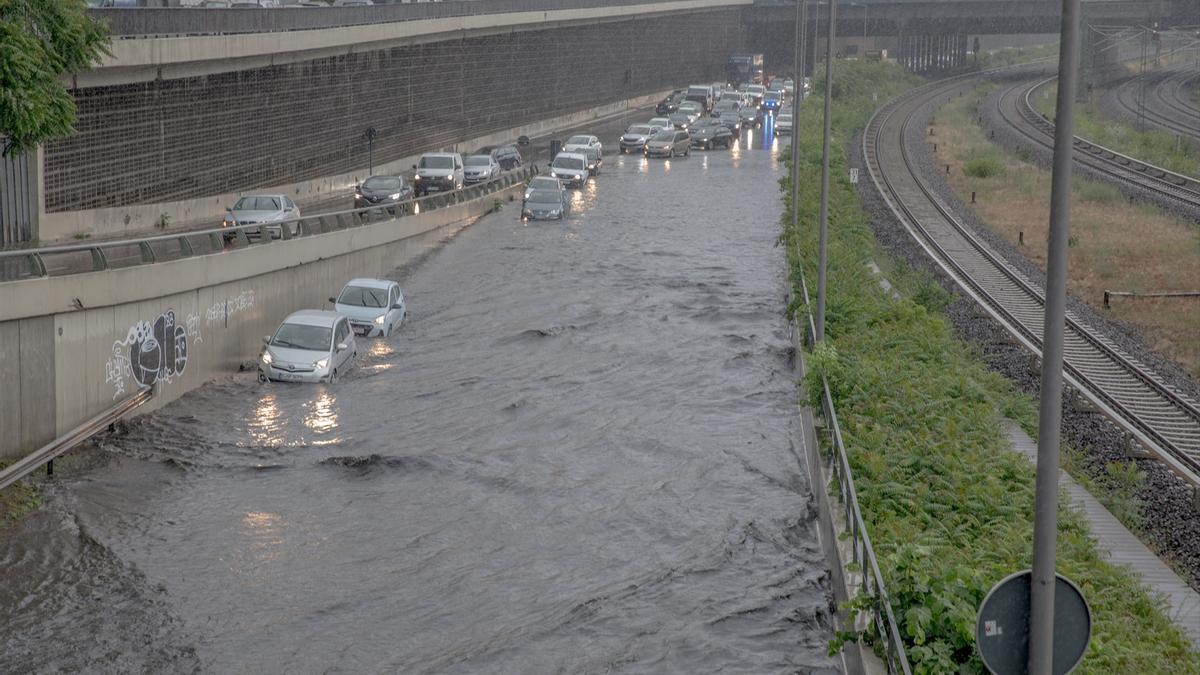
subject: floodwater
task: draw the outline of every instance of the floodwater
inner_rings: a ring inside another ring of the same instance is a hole
[[[410,304],[409,322],[392,338],[367,343],[358,367],[333,386],[260,385],[248,374],[210,384],[141,419],[94,451],[108,459],[47,487],[46,508],[0,535],[0,671],[408,672],[569,673],[640,672],[837,672],[839,662],[825,655],[830,628],[828,582],[802,457],[787,325],[783,252],[775,247],[780,209],[777,150],[758,131],[739,148],[666,161],[609,155],[603,174],[575,195],[575,212],[566,222],[521,224],[515,204],[481,220],[412,265],[396,270]]]

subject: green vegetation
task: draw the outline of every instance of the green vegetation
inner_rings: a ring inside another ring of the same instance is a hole
[[[29,512],[39,507],[41,503],[39,490],[26,481],[22,481],[4,490],[0,490],[0,529],[17,520]],[[0,470],[12,463],[5,460],[0,460]]]
[[[861,129],[874,106],[872,92],[882,101],[915,82],[893,65],[859,62],[838,62],[834,77],[848,85],[834,104],[835,153],[831,188],[828,263],[827,346],[811,358],[806,389],[811,397],[821,374],[828,378],[851,456],[859,497],[915,672],[983,672],[974,648],[973,629],[977,608],[987,590],[1003,576],[1030,565],[1034,473],[1030,463],[1009,449],[1001,426],[1004,418],[1016,419],[1027,431],[1035,428],[1033,404],[1006,380],[986,369],[969,346],[957,340],[947,319],[939,313],[947,296],[928,276],[889,262],[873,240],[867,217],[846,177],[844,146],[853,130]],[[1059,569],[1082,587],[1095,614],[1092,642],[1079,673],[1200,672],[1200,657],[1165,616],[1160,602],[1124,570],[1102,561],[1081,517],[1065,508],[1060,515]],[[820,102],[814,99],[802,116],[800,231],[786,227],[782,236],[797,280],[799,267],[815,280],[816,218],[819,194]],[[871,258],[889,266],[888,277],[903,295],[898,301],[884,292],[866,265]]]
[[[1076,105],[1074,134],[1124,154],[1174,172],[1200,178],[1200,148],[1188,140],[1148,125],[1145,131],[1137,131],[1134,124],[1124,119],[1115,120],[1103,114],[1094,101],[1084,105]],[[1052,119],[1054,119],[1056,86],[1048,85],[1039,90],[1047,93],[1031,97],[1035,108]]]
[[[975,156],[969,159],[964,163],[963,170],[966,175],[979,178],[987,178],[999,175],[1003,173],[1005,169],[1003,162],[997,157],[989,154]]]
[[[74,100],[61,81],[61,76],[86,70],[107,53],[108,39],[106,29],[87,16],[85,0],[0,0],[0,138],[7,137],[7,144],[0,149],[3,154],[25,152],[46,141],[72,133],[76,114]]]
[[[979,56],[979,64],[981,68],[992,68],[1025,63],[1046,58],[1057,58],[1059,51],[1058,42],[1048,44],[1026,47],[1006,48],[984,51]]]

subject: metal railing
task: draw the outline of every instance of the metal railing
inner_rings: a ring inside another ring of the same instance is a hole
[[[270,245],[275,239],[271,231],[277,230],[279,240],[289,240],[350,229],[432,211],[486,196],[524,182],[539,172],[537,164],[531,163],[487,181],[467,186],[462,189],[433,194],[403,202],[379,205],[267,223],[239,225],[133,238],[0,251],[0,283],[38,277],[59,276],[121,268],[226,252],[254,246]]]
[[[89,14],[108,23],[111,35],[117,38],[133,38],[192,35],[219,35],[309,30],[384,23],[521,12],[539,12],[656,4],[665,0],[453,0],[444,2],[432,2],[345,7],[219,8],[200,8],[196,7],[91,9]],[[731,0],[730,4],[749,4],[745,1]]]
[[[154,390],[150,387],[143,387],[131,396],[87,420],[64,435],[43,446],[34,452],[20,459],[0,471],[0,490],[4,489],[31,473],[42,465],[46,465],[48,475],[53,473],[53,460],[117,421],[153,398]]]
[[[892,674],[911,675],[911,667],[871,541],[861,512],[848,455],[840,428],[828,381],[822,375],[821,415],[825,422],[833,457],[832,465],[833,477],[838,481],[839,495],[845,517],[845,531],[849,536],[852,558],[850,562],[861,567],[861,582],[860,594],[870,599],[871,624],[876,637],[882,644],[888,672]],[[815,342],[816,332],[812,312],[806,314],[805,345],[811,347]],[[800,275],[801,293],[806,306],[812,306],[802,269]]]

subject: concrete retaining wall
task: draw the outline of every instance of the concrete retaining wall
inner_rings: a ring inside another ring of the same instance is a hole
[[[469,202],[421,214],[347,230],[164,263],[69,276],[33,279],[5,284],[5,301],[0,307],[0,419],[0,457],[19,457],[148,383],[160,388],[149,410],[162,405],[215,377],[233,372],[260,352],[262,335],[271,333],[288,313],[303,308],[321,308],[351,277],[383,276],[428,249],[448,227],[476,218],[491,208],[497,199],[506,202],[524,189],[522,184]]]

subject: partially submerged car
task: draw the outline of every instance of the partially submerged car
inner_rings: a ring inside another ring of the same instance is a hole
[[[387,337],[402,324],[406,316],[405,300],[398,283],[390,280],[363,278],[356,278],[347,283],[338,296],[329,299],[334,305],[334,311],[349,318],[353,332],[358,336],[369,337]]]
[[[343,373],[351,367],[357,352],[349,318],[332,311],[314,310],[301,310],[290,315],[283,321],[275,333],[264,337],[264,349],[260,356],[259,381],[312,382],[336,382]]]

